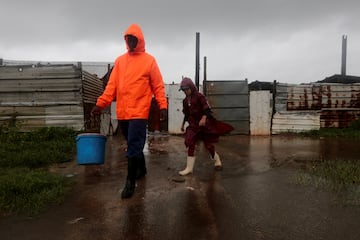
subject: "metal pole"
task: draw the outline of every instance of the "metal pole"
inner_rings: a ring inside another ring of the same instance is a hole
[[[202,74],[204,74],[203,78],[204,76],[204,81],[208,80],[207,79],[207,68],[206,70],[207,64],[207,58],[208,57],[204,56],[204,73]]]
[[[203,91],[204,95],[207,95],[206,87],[207,75],[207,71],[206,73],[207,69],[207,59],[205,55],[204,60],[204,66],[203,81]]]
[[[346,75],[346,66],[347,44],[347,37],[348,36],[344,35],[342,37],[342,50],[341,67],[341,75],[344,76]]]
[[[195,62],[196,60],[195,67],[195,84],[198,89],[199,89],[199,61],[200,63],[199,59],[200,39],[200,33],[198,32],[196,32],[196,58]]]

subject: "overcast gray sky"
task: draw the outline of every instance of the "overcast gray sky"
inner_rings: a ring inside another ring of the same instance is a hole
[[[1,25],[0,50],[0,58],[14,60],[57,61],[102,61],[113,62],[117,56],[125,52],[123,33],[132,22],[141,25],[145,38],[147,52],[156,57],[166,83],[180,82],[182,76],[195,77],[195,56],[196,32],[200,32],[200,81],[203,77],[203,58],[207,56],[207,79],[212,80],[227,80],[270,81],[276,80],[285,83],[308,83],[323,79],[334,74],[339,74],[341,67],[341,44],[343,34],[347,35],[347,63],[346,74],[360,76],[360,0],[183,0],[179,1],[165,0],[34,0],[0,0],[0,19]]]

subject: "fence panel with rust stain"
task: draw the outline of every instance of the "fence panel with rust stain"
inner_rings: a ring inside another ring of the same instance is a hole
[[[273,120],[273,133],[276,132],[298,131],[319,128],[340,128],[349,127],[352,122],[360,119],[360,83],[314,83],[312,84],[303,84],[299,85],[289,84],[277,84],[276,87],[276,113]],[[303,121],[296,121],[295,119],[302,120],[306,114],[307,117],[310,113],[314,117],[310,125]],[[318,124],[314,124],[313,120],[317,119],[316,115],[319,115]],[[291,123],[291,127],[284,125],[284,121]],[[295,124],[299,122],[297,126]]]

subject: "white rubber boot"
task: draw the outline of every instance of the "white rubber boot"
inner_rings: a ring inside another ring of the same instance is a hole
[[[213,158],[211,158],[214,162],[214,166],[215,170],[222,170],[222,163],[220,157],[216,151]]]
[[[185,169],[184,170],[177,172],[180,174],[178,175],[184,176],[189,174],[193,172],[194,165],[195,161],[195,156],[187,156],[187,165]]]

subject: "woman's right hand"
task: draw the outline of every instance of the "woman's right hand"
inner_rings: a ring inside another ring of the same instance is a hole
[[[92,108],[90,115],[91,113],[91,116],[97,115],[101,114],[101,112],[103,109],[97,106],[94,106],[93,109]]]

